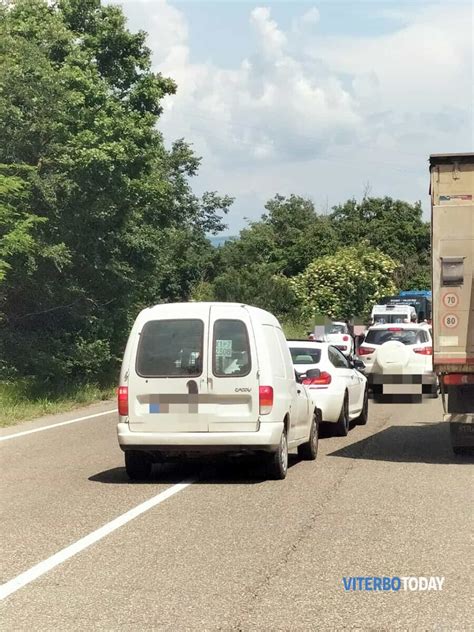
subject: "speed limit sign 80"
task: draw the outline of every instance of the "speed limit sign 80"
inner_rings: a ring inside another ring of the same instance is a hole
[[[459,320],[457,315],[453,314],[446,314],[443,319],[443,323],[445,327],[450,328],[455,328],[458,324]]]

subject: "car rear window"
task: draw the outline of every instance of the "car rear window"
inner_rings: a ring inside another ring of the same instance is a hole
[[[291,347],[290,350],[292,358],[293,365],[318,364],[321,358],[321,353],[320,349],[314,348],[301,347],[295,348]]]
[[[375,330],[369,330],[364,341],[365,343],[370,344],[370,343],[380,345],[390,341],[398,341],[406,345],[417,344],[428,342],[428,336],[426,332],[422,330],[399,328],[394,327],[394,328]]]
[[[251,367],[251,355],[247,327],[243,321],[230,319],[219,319],[214,324],[213,349],[213,372],[216,377],[241,377],[249,374]]]
[[[196,319],[177,319],[173,320],[159,320],[147,322],[141,332],[136,361],[136,373],[143,377],[178,377],[199,376],[202,372],[202,364],[204,325],[203,321]]]

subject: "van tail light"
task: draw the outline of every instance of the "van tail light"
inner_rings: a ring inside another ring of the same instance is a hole
[[[474,384],[474,374],[462,374],[456,373],[454,374],[448,374],[443,376],[443,381],[445,385],[455,385]]]
[[[359,356],[368,355],[375,352],[375,348],[369,347],[360,346],[358,352],[358,354]]]
[[[259,411],[261,415],[265,415],[270,413],[272,409],[273,405],[274,397],[274,392],[272,386],[259,386]]]
[[[431,356],[432,354],[432,349],[431,345],[426,347],[414,348],[413,351],[418,354]]]
[[[305,378],[302,383],[309,386],[314,385],[326,386],[330,384],[332,380],[332,376],[326,371],[322,371],[318,377],[313,377]]]
[[[121,386],[117,388],[118,410],[120,416],[128,416],[129,409],[128,404],[128,386]]]

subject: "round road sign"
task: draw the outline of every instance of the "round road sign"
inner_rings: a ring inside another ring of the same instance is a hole
[[[457,315],[453,314],[446,314],[443,319],[443,323],[445,327],[449,328],[453,328],[457,327],[459,320]]]
[[[455,307],[458,305],[459,299],[456,293],[451,292],[444,295],[443,300],[444,305],[448,307]]]

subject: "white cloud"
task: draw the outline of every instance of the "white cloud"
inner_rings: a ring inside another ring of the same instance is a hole
[[[471,151],[473,135],[472,88],[472,8],[467,4],[435,4],[398,12],[390,32],[373,37],[324,36],[324,22],[315,6],[303,12],[285,32],[279,27],[268,7],[249,8],[249,26],[254,31],[255,47],[233,68],[223,68],[215,62],[194,63],[188,35],[192,26],[178,7],[159,0],[145,4],[148,18],[143,26],[149,33],[155,68],[178,81],[178,94],[168,99],[160,125],[168,139],[183,137],[195,143],[196,151],[204,157],[198,188],[217,188],[248,200],[253,196],[259,202],[279,192],[304,194],[334,204],[361,190],[369,180],[374,194],[387,194],[413,200],[424,198],[427,188],[425,175],[427,155],[439,151]]]
[[[263,53],[271,58],[281,55],[287,42],[287,39],[283,32],[279,30],[277,23],[271,19],[270,9],[266,7],[256,7],[251,13],[251,21],[259,36],[259,42]]]

